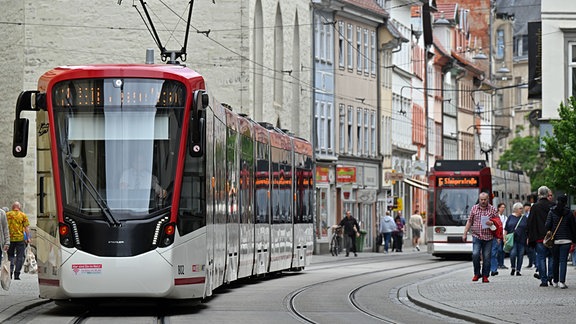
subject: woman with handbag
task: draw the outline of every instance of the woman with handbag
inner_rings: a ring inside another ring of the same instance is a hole
[[[553,233],[554,246],[552,247],[553,265],[553,286],[565,289],[568,287],[565,283],[567,268],[567,262],[568,254],[576,232],[576,223],[570,210],[567,206],[567,195],[560,195],[557,199],[557,205],[551,209],[546,220],[545,226],[546,230],[554,232]]]
[[[512,208],[512,213],[508,218],[504,230],[504,237],[506,241],[506,234],[513,233],[513,245],[509,253],[511,266],[511,275],[521,276],[521,271],[524,254],[527,238],[527,220],[523,213],[523,204],[517,201]]]

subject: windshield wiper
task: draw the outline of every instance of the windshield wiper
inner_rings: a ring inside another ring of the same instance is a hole
[[[87,190],[90,195],[95,201],[105,216],[107,221],[114,227],[118,227],[122,224],[116,219],[115,219],[105,201],[99,193],[89,178],[83,170],[71,156],[70,154],[66,154],[65,161],[77,177],[82,184]]]

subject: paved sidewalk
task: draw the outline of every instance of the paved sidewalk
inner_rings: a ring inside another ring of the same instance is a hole
[[[576,269],[569,261],[566,283],[569,289],[562,289],[551,287],[539,287],[540,281],[534,278],[535,268],[525,268],[521,270],[522,276],[510,276],[510,270],[499,270],[499,275],[489,278],[490,283],[472,282],[473,272],[471,261],[469,268],[428,280],[424,282],[410,286],[407,292],[408,298],[418,305],[442,313],[477,323],[571,323],[574,319],[574,313],[576,305]],[[508,258],[505,263],[509,266]],[[526,258],[523,264],[527,264]]]

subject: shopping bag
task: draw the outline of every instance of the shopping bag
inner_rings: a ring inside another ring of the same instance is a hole
[[[505,235],[505,243],[503,247],[503,251],[508,254],[511,250],[514,244],[514,233],[510,233]]]
[[[4,250],[2,253],[2,261],[0,265],[0,281],[1,285],[4,290],[9,290],[10,284],[11,284],[10,269],[10,260],[8,259],[8,255]]]
[[[38,269],[37,262],[33,251],[31,246],[29,244],[26,249],[24,265],[23,264],[23,269],[25,273],[34,274],[36,274]]]

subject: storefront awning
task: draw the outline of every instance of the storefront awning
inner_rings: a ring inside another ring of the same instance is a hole
[[[409,185],[419,189],[426,190],[427,190],[428,186],[428,184],[422,181],[414,179],[409,178],[405,178],[404,181],[406,183]]]

